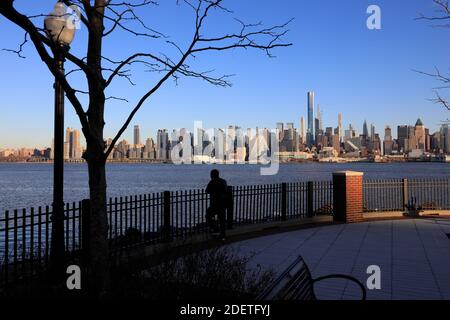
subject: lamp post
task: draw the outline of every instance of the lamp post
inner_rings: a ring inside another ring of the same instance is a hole
[[[64,91],[61,82],[56,77],[54,87],[55,93],[54,132],[54,161],[53,194],[52,230],[50,260],[53,276],[57,279],[63,275],[64,259],[65,254],[64,235],[64,206],[63,193],[64,171]],[[68,17],[67,8],[62,2],[58,1],[55,5],[54,10],[45,18],[44,23],[45,29],[53,45],[52,47],[58,73],[64,76],[64,58],[65,54],[70,48],[69,46],[74,37],[75,29],[72,23]]]

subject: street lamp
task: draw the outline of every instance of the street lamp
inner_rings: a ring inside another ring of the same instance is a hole
[[[64,91],[61,82],[56,78],[54,86],[55,92],[54,136],[54,162],[53,195],[52,231],[50,261],[53,274],[56,279],[63,275],[64,259],[65,254],[64,235],[64,208],[63,191],[64,169]],[[55,5],[53,11],[44,19],[44,26],[50,40],[53,44],[52,47],[58,73],[64,76],[64,55],[69,51],[71,43],[75,34],[75,29],[72,22],[69,18],[66,5],[59,1]]]

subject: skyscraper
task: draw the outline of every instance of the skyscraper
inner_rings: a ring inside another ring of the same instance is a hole
[[[397,127],[397,136],[399,148],[401,150],[404,152],[406,151],[407,147],[406,145],[408,137],[408,126],[404,125],[402,125]]]
[[[393,149],[393,142],[391,128],[388,126],[386,126],[385,130],[385,134],[383,144],[384,155],[389,155],[392,153]]]
[[[315,118],[314,125],[315,130],[314,133],[315,144],[317,141],[317,137],[320,133],[321,130],[319,129],[320,127],[320,120],[317,118]]]
[[[306,137],[307,135],[307,144],[310,148],[314,143],[314,96],[315,96],[314,92],[311,91],[307,93],[308,104],[307,109],[308,120],[307,132]]]
[[[315,129],[317,130],[323,130],[322,114],[319,103],[317,106],[317,114],[318,124],[318,128]]]
[[[80,137],[80,131],[75,129],[70,128],[66,128],[66,139],[64,145],[64,159],[81,159],[82,155],[82,151]]]
[[[305,126],[304,119],[305,118],[301,117],[300,124],[300,133],[301,141],[300,141],[303,145],[306,141],[305,140]]]
[[[338,115],[338,127],[339,141],[342,142],[343,138],[342,120],[342,115],[340,112]]]
[[[135,146],[140,145],[141,145],[140,132],[140,127],[139,125],[135,125],[134,128],[134,144]]]
[[[421,120],[422,119],[418,119],[415,126],[415,135],[414,133],[415,139],[415,149],[418,149],[425,150],[426,143],[426,139],[425,128]]]
[[[367,139],[369,136],[367,121],[365,119],[363,126],[363,136]]]
[[[166,129],[159,129],[157,135],[157,147],[156,145],[157,153],[157,158],[160,160],[167,160],[169,152],[168,152],[170,147],[169,142],[169,138],[168,133]]]
[[[284,136],[284,123],[280,122],[276,124],[277,129],[278,133],[278,140],[281,141],[283,140]],[[248,136],[248,133],[247,134]]]
[[[70,157],[73,159],[79,159],[81,158],[81,154],[80,135],[80,131],[78,130],[72,130],[70,136]]]

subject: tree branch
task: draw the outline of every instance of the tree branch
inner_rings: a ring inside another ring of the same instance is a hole
[[[55,60],[48,54],[43,42],[43,36],[29,19],[15,10],[13,6],[13,0],[5,0],[0,3],[0,13],[12,22],[21,28],[30,35],[30,38],[34,45],[40,57],[45,64],[56,79],[61,82],[67,97],[73,106],[78,116],[83,128],[84,133],[89,136],[90,132],[89,126],[86,115],[81,104],[75,94],[75,90],[70,85],[62,72],[58,71]]]
[[[145,94],[142,97],[133,109],[123,125],[113,139],[106,152],[105,157],[109,156],[116,144],[146,100],[154,94],[169,78],[173,77],[177,80],[177,72],[183,76],[198,77],[212,84],[222,86],[228,86],[231,84],[227,81],[228,75],[216,78],[209,76],[210,71],[204,72],[196,72],[191,70],[185,63],[187,59],[195,53],[199,52],[214,51],[222,51],[237,48],[246,49],[251,48],[265,51],[268,56],[272,56],[270,51],[275,48],[292,46],[292,43],[285,43],[281,42],[283,36],[287,34],[288,30],[284,30],[291,21],[281,25],[252,31],[248,30],[261,24],[255,25],[241,23],[241,29],[240,33],[211,38],[204,38],[201,36],[202,28],[209,14],[212,9],[219,9],[226,12],[232,12],[222,6],[223,0],[198,0],[198,6],[193,5],[189,0],[183,0],[195,11],[195,31],[190,44],[184,52],[177,46],[178,50],[182,53],[181,57],[177,63],[173,63],[171,59],[166,56],[161,58],[149,53],[137,53],[120,62],[119,64],[106,82],[107,87],[124,67],[131,64],[138,58],[148,58],[160,64],[162,68],[155,70],[160,72],[165,71],[165,75]],[[196,48],[196,45],[201,42],[209,43],[209,46]],[[223,40],[233,39],[234,43],[222,43]],[[268,38],[265,43],[261,43],[259,38]]]

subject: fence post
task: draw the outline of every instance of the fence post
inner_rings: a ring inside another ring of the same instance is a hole
[[[164,219],[163,224],[163,233],[164,241],[169,242],[171,241],[171,195],[170,191],[164,191],[163,196],[163,215]]]
[[[333,173],[333,200],[334,222],[353,223],[361,222],[364,220],[363,213],[364,202],[363,185],[363,172],[344,171]]]
[[[233,228],[234,207],[234,199],[233,188],[232,186],[228,186],[227,189],[227,229],[230,230]]]
[[[287,219],[287,183],[282,183],[281,186],[281,218],[283,221]]]
[[[6,291],[8,290],[9,274],[9,211],[6,211],[5,214],[5,244],[4,249],[5,247],[4,267],[5,276],[4,277],[4,282],[5,280],[4,286]]]
[[[81,210],[81,217],[82,241],[81,245],[83,254],[83,260],[85,265],[87,265],[89,261],[90,233],[90,216],[91,206],[90,199],[84,199],[83,201],[82,199]]]
[[[310,219],[311,218],[314,216],[314,184],[312,181],[308,181],[307,184],[307,215]]]
[[[402,195],[403,211],[406,211],[407,209],[408,204],[409,200],[408,187],[408,179],[402,179]]]

